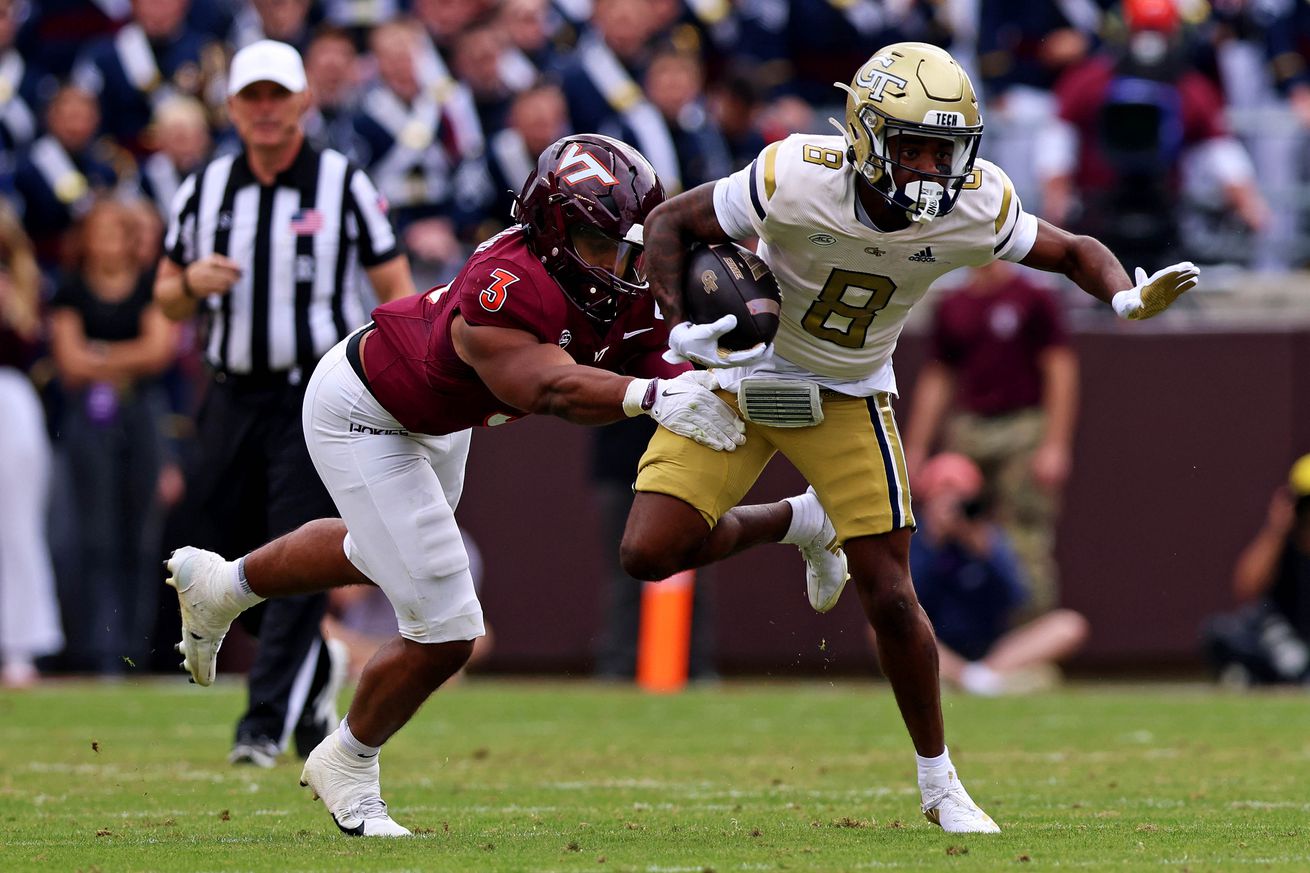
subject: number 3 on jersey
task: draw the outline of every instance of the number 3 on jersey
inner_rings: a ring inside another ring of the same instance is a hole
[[[805,331],[818,339],[851,349],[858,349],[864,346],[868,332],[878,312],[887,306],[897,286],[889,277],[834,268],[816,299],[803,316],[801,324]]]
[[[520,280],[518,276],[504,269],[496,268],[490,274],[493,280],[489,286],[479,294],[479,301],[485,310],[492,312],[499,311],[507,300],[509,287]]]

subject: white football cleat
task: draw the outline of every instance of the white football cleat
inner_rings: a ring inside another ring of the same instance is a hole
[[[922,810],[927,819],[949,833],[1000,833],[1000,828],[971,798],[951,769],[944,783],[921,786]]]
[[[849,578],[847,557],[838,544],[835,528],[825,511],[821,529],[808,543],[798,546],[806,565],[807,594],[813,609],[820,613],[827,612],[835,606]],[[809,487],[799,499],[810,499],[823,511],[813,487]]]
[[[183,639],[175,648],[183,657],[182,667],[189,672],[194,682],[202,686],[212,685],[216,670],[216,656],[232,622],[242,610],[231,603],[231,575],[234,571],[229,562],[216,553],[187,546],[174,551],[165,565],[170,574],[165,582],[177,590],[182,622]]]
[[[364,759],[351,755],[340,743],[337,731],[333,730],[307,757],[300,779],[300,784],[311,789],[313,800],[321,799],[341,832],[350,836],[372,836],[389,837],[410,836],[411,832],[394,821],[387,812],[387,806],[380,796],[380,775],[378,756]]]

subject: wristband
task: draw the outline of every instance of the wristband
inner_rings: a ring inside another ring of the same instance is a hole
[[[622,404],[624,413],[630,418],[648,412],[653,406],[656,398],[658,379],[633,379],[627,386]]]

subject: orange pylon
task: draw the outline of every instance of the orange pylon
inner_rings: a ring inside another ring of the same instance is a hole
[[[643,584],[636,676],[638,685],[644,690],[657,693],[672,693],[680,690],[687,684],[695,571],[684,571],[659,582],[647,582]]]

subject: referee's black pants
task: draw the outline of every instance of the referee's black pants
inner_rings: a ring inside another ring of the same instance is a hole
[[[265,379],[218,374],[210,383],[197,420],[196,447],[187,478],[186,495],[170,524],[169,549],[188,544],[213,550],[232,560],[314,519],[339,516],[334,504],[318,477],[308,453],[302,428],[301,412],[308,373],[295,385],[279,373]],[[326,593],[272,599],[242,614],[241,623],[259,638],[258,652],[248,678],[248,708],[236,727],[236,741],[271,741],[282,748],[292,740],[303,758],[334,725],[326,723],[319,701],[330,676],[330,660],[319,626],[328,606]]]

